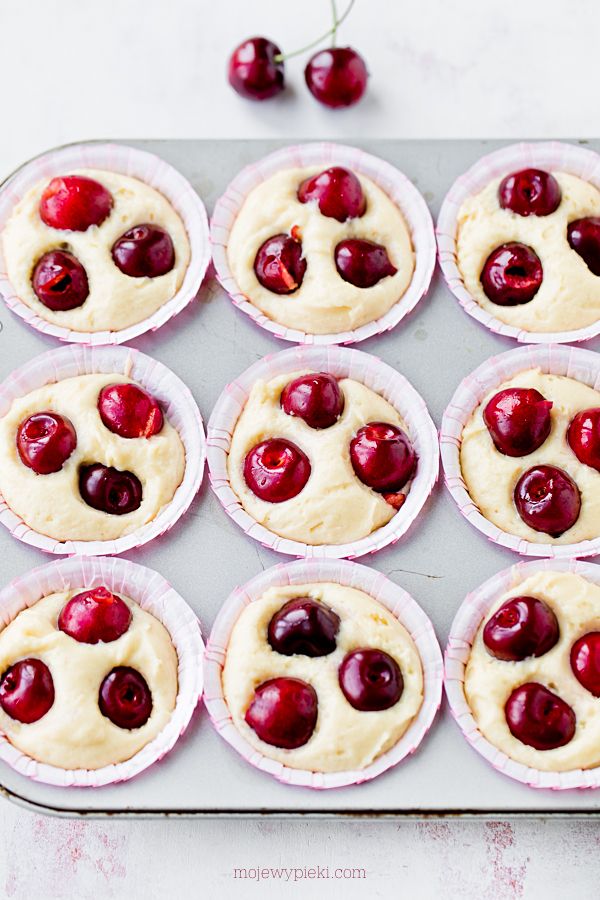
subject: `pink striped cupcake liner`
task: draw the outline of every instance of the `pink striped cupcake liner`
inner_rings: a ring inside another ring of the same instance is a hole
[[[435,265],[435,239],[431,215],[421,194],[405,175],[386,161],[353,147],[324,142],[286,147],[272,153],[255,163],[247,166],[235,177],[215,206],[211,221],[212,258],[218,280],[235,305],[245,313],[258,325],[283,340],[301,344],[327,345],[355,343],[392,329],[415,308],[420,299],[427,293]],[[356,329],[333,334],[312,334],[286,327],[266,317],[239,289],[228,264],[227,245],[232,226],[246,198],[252,189],[278,172],[289,168],[316,165],[326,167],[337,165],[347,167],[371,179],[393,200],[403,213],[411,234],[416,263],[412,280],[405,293],[385,315]]]
[[[460,383],[444,413],[440,434],[440,447],[446,485],[463,516],[491,541],[525,556],[560,558],[585,557],[600,554],[600,537],[575,543],[556,545],[531,542],[503,531],[483,516],[469,495],[462,473],[460,462],[460,449],[463,429],[476,408],[490,391],[523,370],[538,367],[545,373],[573,378],[600,391],[600,357],[592,351],[561,345],[537,345],[517,348],[488,359]]]
[[[431,622],[419,605],[407,592],[380,573],[358,564],[341,560],[300,560],[271,567],[232,592],[220,610],[207,643],[204,665],[204,701],[213,725],[222,737],[250,764],[285,784],[321,790],[358,784],[372,779],[398,764],[417,749],[432,724],[441,703],[443,663],[440,648]],[[240,614],[247,605],[257,600],[272,586],[302,584],[308,582],[332,582],[362,590],[384,605],[405,627],[413,639],[420,655],[424,678],[424,700],[419,712],[405,733],[395,745],[363,770],[327,773],[290,768],[263,755],[248,743],[234,725],[223,694],[221,676],[231,632]]]
[[[46,152],[22,166],[0,189],[0,235],[15,206],[32,187],[42,180],[65,174],[77,168],[94,168],[108,170],[136,178],[156,189],[167,198],[181,218],[187,231],[191,253],[190,260],[182,285],[175,295],[153,314],[142,321],[118,331],[80,332],[46,321],[18,297],[7,275],[7,267],[2,244],[0,239],[0,294],[9,308],[29,325],[39,331],[63,341],[94,346],[125,343],[148,331],[155,331],[183,309],[197,296],[210,261],[210,249],[208,219],[203,203],[188,181],[173,167],[153,154],[123,145],[99,142],[70,145]]]
[[[88,556],[119,554],[147,543],[170,529],[188,509],[200,486],[203,477],[206,449],[202,418],[196,403],[189,389],[171,370],[161,363],[133,348],[116,346],[87,347],[70,345],[43,353],[12,372],[0,386],[0,417],[7,414],[14,400],[40,387],[67,378],[85,374],[101,373],[123,375],[138,382],[159,400],[169,422],[177,431],[184,446],[186,459],[184,477],[173,498],[154,519],[133,532],[113,540],[84,541],[76,540],[59,541],[33,530],[11,509],[0,493],[0,524],[7,528],[16,539],[49,553],[70,555],[81,554]]]
[[[600,586],[600,566],[587,562],[565,559],[561,560],[538,560],[518,563],[494,575],[467,596],[459,608],[452,625],[444,657],[444,686],[452,714],[470,745],[501,773],[530,787],[556,790],[579,789],[600,787],[600,767],[559,772],[542,771],[515,761],[488,741],[479,730],[466,699],[464,688],[465,669],[470,655],[472,644],[481,623],[493,606],[503,594],[537,572],[550,571],[573,572]]]
[[[265,357],[253,365],[226,387],[215,405],[208,424],[207,450],[210,483],[225,511],[245,533],[269,549],[296,557],[353,558],[377,551],[399,540],[408,530],[421,511],[437,480],[439,465],[437,433],[424,401],[406,378],[376,357],[354,349],[331,346],[327,347],[295,347]],[[254,384],[260,379],[267,381],[282,374],[296,372],[303,369],[328,372],[337,377],[349,377],[365,385],[386,399],[404,419],[418,457],[418,465],[404,504],[387,524],[360,540],[337,545],[311,545],[281,537],[256,521],[243,507],[230,485],[227,467],[227,461],[234,429]]]
[[[94,770],[81,769],[69,770],[40,762],[26,755],[12,745],[4,734],[0,733],[0,759],[20,774],[39,782],[59,787],[97,787],[130,779],[151,766],[171,750],[188,726],[202,694],[204,646],[198,620],[183,598],[155,571],[121,558],[77,558],[57,560],[32,570],[14,580],[0,592],[0,628],[4,628],[22,611],[48,595],[65,590],[86,590],[103,585],[116,593],[128,596],[160,621],[169,633],[178,657],[178,691],[175,708],[168,723],[154,739],[128,760]]]
[[[600,155],[583,147],[560,142],[541,142],[537,143],[519,143],[502,148],[483,157],[455,181],[444,199],[437,222],[436,231],[439,263],[448,287],[468,314],[493,332],[516,340],[522,343],[561,343],[586,341],[600,334],[600,320],[589,326],[569,331],[550,333],[541,333],[523,330],[503,322],[485,310],[467,290],[457,264],[456,242],[458,213],[464,201],[485,188],[493,179],[527,167],[534,167],[573,174],[600,189]]]

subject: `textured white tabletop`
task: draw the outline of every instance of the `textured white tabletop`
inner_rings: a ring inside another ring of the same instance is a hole
[[[383,137],[600,137],[600,107],[598,103],[600,10],[597,0],[360,0],[340,35],[340,44],[351,43],[365,55],[372,73],[367,98],[354,110],[335,113],[319,107],[303,86],[303,59],[291,60],[287,68],[290,91],[268,104],[249,104],[232,93],[223,77],[227,53],[244,37],[263,33],[291,51],[328,28],[329,0],[254,0],[53,0],[5,0],[0,6],[2,109],[0,176],[30,156],[59,143],[84,138],[266,137],[343,138],[366,134]],[[116,821],[85,822],[42,818],[3,802],[0,819],[0,896],[65,898],[260,897],[388,897],[395,896],[485,898],[591,897],[598,894],[600,830],[596,823],[556,821],[395,823]],[[234,878],[234,867],[287,870],[259,884]],[[319,875],[286,885],[305,870],[320,867]],[[335,869],[360,870],[336,880]]]

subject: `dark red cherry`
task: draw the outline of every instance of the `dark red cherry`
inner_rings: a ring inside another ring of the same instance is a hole
[[[258,250],[254,264],[254,270],[257,278],[263,287],[277,294],[292,294],[302,283],[307,265],[306,261],[302,255],[302,242],[289,234],[277,234],[265,241]]]
[[[518,481],[514,491],[514,499],[518,513],[526,524],[537,531],[545,533],[557,538],[572,527],[578,519],[581,506],[580,494],[576,484],[565,471],[551,465],[540,465],[527,470]]]
[[[571,222],[567,229],[567,239],[571,248],[579,254],[587,266],[594,275],[600,276],[600,217],[588,217]]]
[[[145,679],[139,672],[132,668],[125,666],[117,666],[110,671],[101,684],[99,694],[99,707],[102,714],[118,727],[130,730],[142,727],[150,717],[153,705],[151,692]]]
[[[372,287],[384,278],[396,274],[397,270],[390,260],[385,247],[372,241],[360,239],[346,239],[337,244],[334,255],[337,271],[343,280],[360,288],[368,288]]]
[[[271,41],[262,37],[255,37],[244,41],[234,50],[229,60],[228,73],[229,82],[236,92],[245,98],[260,101],[273,97],[284,89],[284,62],[276,58],[281,56],[281,50]]]
[[[507,724],[513,736],[525,744],[541,751],[551,750],[565,745],[571,740],[575,732],[576,718],[573,709],[555,694],[539,683],[529,682],[517,687],[510,695],[505,705],[505,713]]]
[[[576,414],[569,425],[567,432],[567,440],[572,450],[580,462],[600,471],[600,408],[596,407],[584,410]]]
[[[561,191],[558,182],[550,173],[534,168],[529,168],[506,176],[500,184],[498,191],[498,198],[501,207],[509,210],[521,216],[547,216],[554,212],[558,207],[561,201]]]
[[[132,617],[130,609],[122,599],[102,586],[79,593],[72,597],[62,609],[58,618],[58,629],[79,642],[90,644],[101,642],[107,643],[118,639],[128,630]]]
[[[137,385],[128,383],[118,383],[104,387],[100,392],[98,402],[98,410],[103,423],[110,431],[124,438],[130,439],[143,437],[149,438],[161,431],[164,423],[162,411],[156,399],[150,394]]]
[[[168,233],[161,227],[151,224],[138,224],[127,231],[114,242],[111,253],[113,260],[120,271],[129,276],[138,278],[145,277],[152,278],[161,276],[171,271],[175,263],[175,253],[172,241]]]
[[[310,91],[319,102],[331,108],[348,107],[358,102],[364,94],[367,85],[368,73],[364,59],[351,47],[344,48],[330,48],[318,51],[311,57],[305,68],[305,81]]]
[[[4,672],[0,681],[0,705],[6,714],[12,718],[25,724],[30,724],[42,718],[53,705],[55,693],[52,676],[47,666],[40,660],[36,658],[26,658],[17,662]]]
[[[332,653],[336,648],[336,637],[340,624],[339,616],[326,606],[308,597],[300,597],[288,601],[271,619],[268,626],[268,641],[273,650],[285,656],[298,654],[310,657],[320,657]]]
[[[68,252],[60,250],[54,250],[45,254],[40,259],[33,270],[32,281],[33,290],[42,304],[53,311],[66,311],[82,306],[89,294],[89,285],[85,269],[75,256]]]
[[[375,649],[357,649],[347,654],[341,664],[338,673],[340,687],[344,695],[352,707],[360,711],[379,711],[387,709],[396,704],[402,695],[404,684],[400,668],[394,659],[383,651]]]
[[[512,457],[521,457],[532,453],[542,445],[550,433],[551,427],[551,414],[552,402],[545,399],[541,393],[534,389],[512,387],[500,391],[489,400],[483,411],[483,418],[495,446],[502,454]]]
[[[575,676],[583,687],[596,697],[600,697],[600,631],[586,633],[573,644],[570,655],[571,668]]]
[[[542,600],[529,596],[520,596],[509,599],[493,614],[486,624],[483,631],[483,641],[489,653],[498,659],[506,661],[519,661],[529,657],[540,657],[554,647],[559,638],[559,628],[556,616],[551,608]]]
[[[50,227],[62,230],[85,231],[91,226],[99,226],[107,217],[112,209],[113,199],[109,191],[97,181],[83,176],[73,175],[53,178],[44,190],[41,198],[39,211],[42,221]]]
[[[295,749],[306,744],[312,735],[317,721],[318,703],[316,692],[310,684],[295,678],[280,677],[266,681],[256,688],[253,699],[245,714],[245,720],[261,740],[271,745],[285,749]]]
[[[81,467],[79,474],[79,487],[82,498],[89,506],[100,511],[114,515],[123,515],[134,511],[139,508],[142,501],[142,487],[138,478],[132,472],[120,470],[97,463]]]
[[[247,485],[259,499],[273,503],[280,503],[291,499],[300,493],[308,481],[311,471],[310,463],[306,454],[290,441],[276,438],[263,441],[250,450],[246,456],[244,464],[244,477]]]
[[[297,196],[301,203],[316,201],[322,215],[333,218],[341,222],[362,216],[366,208],[366,202],[360,181],[354,173],[342,167],[332,167],[303,181],[299,186]]]
[[[47,411],[33,414],[21,423],[17,431],[16,443],[19,456],[24,465],[30,468],[38,474],[45,475],[59,471],[75,449],[77,442],[76,432],[72,424],[67,418],[55,413]]]
[[[403,487],[413,474],[416,466],[416,456],[410,440],[403,430],[393,425],[381,422],[372,422],[360,428],[350,444],[350,456],[353,468],[357,476],[364,484],[381,493],[396,493]]]
[[[516,242],[509,242],[498,247],[488,256],[481,274],[481,282],[484,292],[489,300],[497,305],[506,306],[522,305],[531,301],[540,288],[543,277],[542,265],[537,255],[529,246]]]
[[[281,407],[287,415],[294,416],[302,419],[311,427],[315,429],[327,429],[337,422],[344,409],[344,396],[335,377],[326,373],[319,373],[301,376],[286,385],[281,395]]]

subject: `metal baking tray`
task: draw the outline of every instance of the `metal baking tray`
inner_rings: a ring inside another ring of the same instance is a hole
[[[165,759],[128,783],[95,789],[61,789],[38,784],[1,765],[0,789],[6,796],[37,811],[64,815],[309,816],[406,816],[591,815],[600,811],[600,791],[552,792],[527,788],[494,771],[466,742],[443,702],[441,713],[417,752],[390,772],[363,785],[327,791],[289,787],[252,768],[214,732],[202,705],[185,735]],[[453,616],[466,593],[497,571],[517,561],[514,554],[489,542],[463,519],[441,481],[408,535],[398,544],[360,561],[383,572],[411,593],[430,616],[443,649]],[[189,513],[167,535],[126,556],[161,572],[195,609],[206,637],[219,607],[232,589],[265,568],[288,559],[258,546],[230,521],[209,488],[207,477]],[[395,330],[357,345],[404,373],[423,396],[437,425],[458,382],[487,357],[516,345],[482,328],[464,313],[436,270],[430,293]],[[199,300],[157,332],[138,338],[133,345],[170,366],[191,388],[206,421],[223,386],[260,357],[288,346],[258,327],[234,307],[213,279],[206,281]],[[374,140],[351,142],[399,167],[419,187],[435,216],[452,181],[482,155],[508,142],[488,141],[394,141]],[[244,141],[148,141],[131,143],[158,154],[185,174],[203,198],[209,212],[232,177],[246,164],[291,141]],[[57,343],[29,328],[0,303],[0,378],[4,378],[13,368]],[[43,554],[16,541],[3,528],[0,534],[0,585],[48,559]],[[599,350],[600,338],[586,345]],[[600,149],[600,141],[589,141],[590,148]]]

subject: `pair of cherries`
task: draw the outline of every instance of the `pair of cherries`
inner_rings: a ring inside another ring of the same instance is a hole
[[[39,475],[47,475],[60,471],[77,446],[76,430],[69,419],[55,412],[46,411],[31,415],[19,425],[16,441],[18,454],[23,464]],[[163,415],[157,400],[137,385],[125,383],[105,386],[99,393],[98,410],[105,428],[125,439],[149,438],[161,431],[164,422]],[[139,508],[142,500],[142,484],[133,473],[97,463],[81,466],[79,473],[79,485],[81,496],[88,505],[100,511],[117,515],[127,514]]]
[[[302,679],[281,677],[268,680],[257,687],[245,715],[246,722],[265,743],[285,749],[295,749],[307,743],[315,729],[318,713],[318,697],[313,687]],[[312,658],[327,656],[336,650],[336,639],[340,624],[339,616],[332,610],[309,597],[291,599],[271,618],[267,630],[268,643],[274,651],[285,656],[302,655]],[[338,670],[339,686],[348,703],[356,710],[370,712],[385,710],[396,704],[402,695],[404,684],[399,666],[389,654],[375,648],[360,648],[347,653]]]
[[[90,227],[101,225],[109,215],[113,206],[113,199],[109,191],[97,181],[83,176],[54,177],[43,191],[38,212],[42,221],[51,228],[63,231],[86,232]],[[32,286],[40,302],[53,311],[65,311],[81,307],[89,295],[89,284],[86,270],[74,254],[65,249],[55,249],[46,253],[37,261],[32,274]],[[114,242],[111,251],[113,262],[125,275],[136,278],[147,277],[153,278],[168,273],[175,265],[175,254],[172,241],[168,233],[157,224],[143,223],[132,227]]]
[[[122,636],[129,628],[132,618],[131,610],[122,599],[102,586],[79,594],[71,598],[60,612],[57,623],[58,629],[80,643],[92,644],[113,642]],[[52,708],[55,697],[54,684],[50,670],[41,659],[30,657],[14,663],[0,678],[0,705],[6,714],[15,720],[25,724],[30,724],[39,720]],[[101,713],[120,729],[135,729],[141,727],[148,721],[152,711],[152,697],[147,682],[139,672],[128,666],[117,666],[110,671],[100,684],[98,700]]]
[[[543,279],[543,269],[540,259],[531,247],[518,242],[508,242],[495,249],[486,260],[481,275],[482,287],[489,300],[498,305],[505,306],[521,305],[530,302],[539,290]],[[552,214],[558,207],[561,201],[561,191],[558,182],[550,173],[534,168],[520,171],[505,177],[499,185],[498,196],[500,207],[521,216],[546,216]],[[569,223],[567,230],[567,240],[571,248],[578,253],[593,274],[600,276],[600,217],[585,217]]]
[[[416,455],[408,437],[399,427],[382,422],[372,422],[360,428],[350,443],[350,458],[354,470],[360,481],[381,494],[393,505],[400,504],[405,497],[397,495],[413,474],[416,464]],[[243,472],[246,484],[259,499],[273,503],[285,502],[296,496],[303,490],[311,474],[311,464],[306,454],[294,442],[281,438],[270,438],[254,446],[245,457]],[[334,426],[344,411],[344,396],[336,378],[326,372],[301,376],[288,383],[283,390],[280,399],[281,408],[289,416],[300,418],[311,428],[321,430]]]
[[[366,210],[366,199],[359,180],[354,173],[342,167],[332,167],[304,180],[297,189],[297,198],[301,204],[314,203],[324,217],[333,218],[342,223],[363,216]],[[286,296],[297,290],[303,282],[307,267],[303,252],[301,236],[298,227],[293,227],[290,234],[280,233],[272,236],[262,243],[256,254],[254,265],[255,274],[261,285],[272,292]],[[335,247],[334,258],[337,272],[344,281],[363,289],[372,287],[384,278],[395,275],[398,269],[390,262],[385,246],[365,239],[352,238],[340,241]]]

